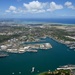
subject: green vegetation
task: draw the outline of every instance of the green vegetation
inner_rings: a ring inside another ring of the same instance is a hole
[[[52,32],[51,36],[54,37],[55,37],[59,40],[70,41],[75,41],[75,40],[64,36],[69,36],[70,34],[70,32],[65,31],[67,30],[60,29],[52,28]]]
[[[10,39],[13,38],[20,36],[19,34],[16,34],[12,35],[0,35],[0,43],[1,43]]]

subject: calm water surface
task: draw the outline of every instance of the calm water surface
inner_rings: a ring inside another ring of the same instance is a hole
[[[40,71],[38,72],[48,71],[49,69],[51,70],[55,70],[57,67],[68,64],[75,64],[75,52],[70,50],[68,49],[70,48],[68,48],[64,45],[57,42],[49,38],[46,38],[46,42],[50,42],[52,44],[53,48],[48,50],[39,50],[38,53],[31,53],[17,54],[10,54],[10,56],[5,58],[0,58],[0,75],[12,75],[13,71],[14,73],[14,75],[20,75],[19,72],[21,72],[21,75],[36,75],[38,70]],[[32,66],[33,67],[35,67],[35,72],[33,73],[31,73]]]

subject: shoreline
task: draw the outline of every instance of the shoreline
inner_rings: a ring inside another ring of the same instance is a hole
[[[65,25],[75,25],[75,23],[69,23],[57,22],[52,22],[40,21],[36,20],[38,19],[34,20],[30,21],[31,20],[26,19],[22,21],[19,20],[11,22],[17,24],[24,24],[22,25],[27,24],[52,24]],[[4,22],[7,22],[8,19],[7,18]],[[2,22],[1,20],[0,18],[0,22]],[[10,19],[10,21],[8,23],[12,21]],[[49,19],[48,18],[48,20],[49,20]],[[63,20],[63,19],[62,18],[62,20]]]
[[[61,40],[58,40],[54,38],[50,37],[48,37],[55,41],[59,43],[64,45],[70,49],[74,49],[73,50],[75,49],[75,48],[72,47],[72,48],[71,47],[70,45],[69,47],[67,43],[65,43],[66,41],[65,42],[61,42]]]
[[[56,24],[57,25],[58,26],[58,25],[62,25],[63,26],[65,25],[65,26],[68,26],[69,25],[70,26],[70,25],[74,25],[75,26],[75,24],[69,24],[69,23],[53,23],[54,22],[50,23],[50,22],[26,22],[25,23],[24,22],[19,24],[44,24],[45,25],[45,24]],[[59,24],[57,25],[57,24]]]

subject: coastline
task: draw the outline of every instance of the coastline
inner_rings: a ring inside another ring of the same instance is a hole
[[[20,24],[55,24],[68,25],[75,25],[75,20],[74,22],[75,19],[75,18],[8,18],[4,19],[0,18],[0,22],[4,20],[5,22],[9,21],[7,22],[12,22],[13,20],[13,23]],[[72,20],[73,22],[71,22]],[[65,22],[64,23],[64,21],[65,21]]]
[[[74,26],[75,26],[75,24],[63,23],[57,23],[51,22],[53,23],[48,22],[50,23],[46,22],[25,22],[23,23],[19,23],[22,24],[42,24],[47,25],[45,24],[49,25],[54,24],[58,26],[58,25],[65,26],[69,26],[67,25],[71,26],[69,25]]]

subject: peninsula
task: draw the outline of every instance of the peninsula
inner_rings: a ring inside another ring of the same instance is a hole
[[[63,44],[64,44],[71,49],[74,49],[75,47],[75,42],[74,44],[75,38],[74,34],[75,30],[75,26],[74,25],[70,25],[54,24],[24,24],[26,25],[22,24],[18,24],[20,25],[14,23],[14,26],[13,23],[5,22],[0,22],[1,26],[0,24],[0,51],[4,51],[14,53],[23,53],[28,51],[29,53],[29,50],[33,52],[37,52],[37,49],[48,49],[52,48],[52,46],[49,42],[45,42],[45,39],[44,38],[48,37],[53,39]],[[30,43],[28,42],[34,43],[32,42],[37,42],[36,44],[23,44],[26,43]],[[40,44],[37,43],[40,42],[42,42],[42,44],[38,43]],[[44,40],[41,40],[42,39]],[[36,51],[33,51],[34,50]]]
[[[50,69],[48,72],[44,72],[37,75],[75,75],[75,65],[65,65],[63,66],[62,66],[58,68],[54,71],[50,71]]]

